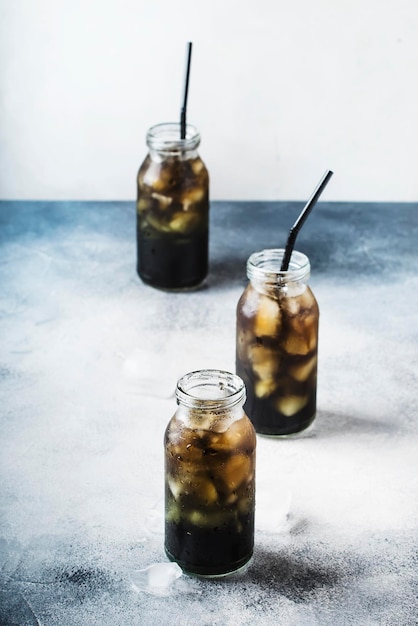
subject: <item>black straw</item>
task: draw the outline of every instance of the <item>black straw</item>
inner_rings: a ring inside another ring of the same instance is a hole
[[[185,79],[184,92],[184,96],[183,105],[181,109],[181,117],[180,121],[181,131],[181,139],[186,139],[186,119],[187,103],[189,82],[190,68],[191,62],[192,42],[188,42],[187,59]]]
[[[328,170],[323,176],[320,182],[289,232],[284,254],[281,266],[280,271],[287,271],[297,236],[309,214],[315,205],[330,179],[333,174],[332,170]]]

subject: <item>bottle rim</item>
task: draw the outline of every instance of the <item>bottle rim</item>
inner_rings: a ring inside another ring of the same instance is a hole
[[[177,403],[190,408],[205,410],[225,410],[245,401],[246,394],[245,385],[242,379],[238,375],[222,370],[210,369],[192,371],[184,375],[177,381],[176,394]]]
[[[181,125],[177,122],[167,122],[158,124],[151,127],[147,130],[146,140],[148,147],[155,150],[165,152],[175,152],[196,149],[200,142],[200,134],[194,125],[186,124],[186,136],[183,140],[180,135],[181,131]]]
[[[291,282],[296,282],[308,279],[310,275],[310,262],[308,257],[304,253],[293,250],[287,271],[281,271],[281,265],[285,251],[282,247],[275,249],[267,249],[253,253],[248,259],[246,267],[247,271],[247,275],[250,280],[257,280],[278,286]]]

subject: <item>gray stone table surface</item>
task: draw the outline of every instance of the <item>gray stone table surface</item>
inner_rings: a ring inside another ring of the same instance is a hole
[[[303,204],[295,202],[212,202],[211,212],[210,274],[204,287],[188,293],[167,293],[144,285],[136,275],[135,206],[128,202],[0,202],[1,280],[0,443],[0,625],[93,626],[179,625],[183,626],[354,625],[408,625],[417,624],[417,549],[418,204],[319,203],[298,238],[296,248],[309,256],[312,268],[311,285],[321,307],[317,420],[307,432],[290,439],[257,438],[257,496],[255,554],[247,570],[228,579],[200,580],[182,575],[170,584],[153,585],[146,567],[167,562],[163,548],[163,433],[176,407],[173,392],[179,375],[208,366],[234,371],[235,307],[246,282],[245,263],[251,251],[284,246],[287,233]]]

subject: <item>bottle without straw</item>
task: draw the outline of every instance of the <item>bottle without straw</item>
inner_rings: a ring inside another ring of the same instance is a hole
[[[178,290],[196,287],[205,279],[208,269],[209,204],[209,178],[207,170],[197,151],[200,141],[200,134],[193,126],[187,125],[185,140],[180,138],[180,123],[163,123],[150,128],[147,134],[147,143],[149,152],[139,170],[137,180],[137,271],[143,281],[155,287],[166,289]]]
[[[310,273],[309,259],[302,253],[293,251],[287,272],[280,270],[284,249],[270,249],[252,254],[247,262],[247,275],[250,281],[237,305],[236,372],[246,383],[247,399],[244,407],[257,432],[268,435],[289,435],[304,430],[314,421],[316,411],[317,369],[317,356],[319,309],[317,302],[308,284]]]
[[[243,410],[245,388],[242,380],[236,375],[217,370],[203,370],[187,374],[178,381],[176,393],[178,408],[167,427],[165,435],[165,550],[169,559],[178,563],[186,572],[202,576],[222,576],[236,571],[244,566],[252,557],[254,538],[255,475],[255,456],[256,438],[254,428]]]

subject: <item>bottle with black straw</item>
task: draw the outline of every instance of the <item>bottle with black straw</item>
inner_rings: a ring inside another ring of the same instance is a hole
[[[273,436],[289,436],[304,430],[312,424],[316,415],[318,335],[319,309],[315,296],[308,285],[310,274],[310,262],[306,255],[294,249],[296,239],[305,221],[334,173],[328,169],[291,229],[284,249],[268,249],[253,253],[247,261],[247,274],[249,282],[237,305],[236,341],[236,372],[245,382],[247,395],[244,408],[257,433]]]
[[[146,136],[148,153],[138,172],[137,181],[137,271],[140,278],[150,286],[167,290],[186,290],[195,288],[202,284],[208,272],[209,212],[209,174],[198,152],[200,134],[195,127],[187,123],[187,102],[189,89],[192,43],[188,42],[187,49],[185,80],[183,98],[179,122],[157,124],[149,129]]]

